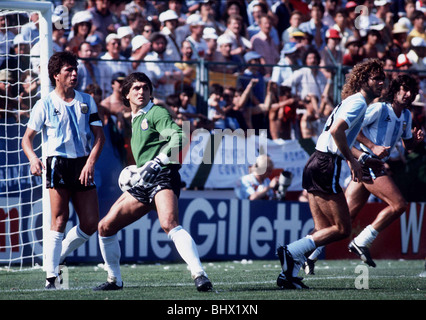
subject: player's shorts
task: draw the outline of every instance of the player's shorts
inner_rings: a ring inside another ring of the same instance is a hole
[[[311,156],[305,166],[302,179],[302,187],[309,192],[314,192],[318,191],[329,194],[337,194],[343,191],[339,183],[340,176],[342,157],[338,155],[330,153],[326,153],[316,150]]]
[[[56,156],[52,156],[47,158],[46,167],[46,188],[64,189],[68,189],[74,191],[85,191],[97,188],[94,182],[86,186],[80,182],[79,178],[82,170],[86,163],[88,157],[72,158],[67,158]]]
[[[154,183],[147,186],[138,185],[133,187],[128,190],[129,193],[140,202],[148,204],[151,204],[157,192],[167,189],[171,189],[178,199],[180,195],[181,185],[181,179],[179,171],[180,165],[176,164],[168,165],[168,166],[161,170]]]
[[[387,175],[387,174],[384,168],[371,168],[364,164],[363,166],[362,164],[363,176],[366,177],[371,177],[373,180],[379,177]]]

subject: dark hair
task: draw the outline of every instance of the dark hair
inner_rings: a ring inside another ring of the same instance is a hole
[[[317,61],[318,66],[321,60],[321,57],[318,51],[312,46],[310,46],[305,52],[303,56],[303,60],[302,60],[304,65],[306,65],[306,60],[309,54],[314,54]]]
[[[130,107],[130,103],[126,97],[128,93],[129,93],[132,86],[135,82],[144,82],[148,84],[150,90],[151,96],[153,92],[153,86],[151,81],[148,76],[144,73],[140,72],[134,72],[136,73],[132,73],[125,78],[122,83],[122,89],[121,94],[123,102],[125,106]]]
[[[167,96],[165,101],[168,106],[180,107],[181,105],[181,100],[179,96],[179,94],[172,94]]]
[[[54,77],[55,75],[59,74],[61,70],[64,65],[70,65],[74,67],[78,67],[77,57],[72,52],[68,51],[63,51],[61,52],[57,52],[52,55],[49,60],[48,67],[49,78],[53,87],[56,87],[56,81]]]
[[[222,95],[223,94],[223,90],[224,90],[222,85],[215,83],[214,83],[210,86],[209,91],[210,96],[212,94]]]
[[[396,77],[396,78],[392,80],[387,91],[384,95],[383,99],[391,104],[394,100],[395,94],[399,91],[401,86],[405,87],[407,89],[411,92],[411,96],[412,102],[415,98],[418,93],[419,89],[417,81],[412,75],[405,74],[401,74]]]
[[[159,32],[153,32],[149,38],[149,40],[151,43],[156,41],[160,39],[163,39],[167,45],[167,39],[165,35]]]

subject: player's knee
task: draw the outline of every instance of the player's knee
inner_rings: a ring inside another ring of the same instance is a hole
[[[340,239],[344,239],[350,236],[351,232],[351,224],[349,223],[343,223],[339,225],[338,224],[337,232],[338,236]]]
[[[173,219],[169,219],[171,220],[165,220],[160,222],[161,227],[165,232],[167,234],[179,224]]]
[[[97,227],[99,236],[104,237],[110,236],[114,234],[112,231],[112,230],[108,224],[103,220],[101,220],[98,224],[98,226]]]
[[[407,202],[404,200],[402,200],[398,202],[393,206],[393,211],[395,216],[399,216],[403,213],[404,213],[407,207]]]

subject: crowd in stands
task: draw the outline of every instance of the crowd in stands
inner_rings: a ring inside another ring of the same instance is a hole
[[[51,0],[54,8],[53,23],[53,51],[70,50],[78,56],[80,63],[78,68],[79,90],[96,95],[100,111],[113,121],[125,140],[129,138],[131,115],[120,100],[121,80],[130,73],[137,71],[146,73],[153,80],[155,101],[168,108],[178,124],[189,121],[192,129],[267,129],[270,139],[292,139],[313,137],[319,134],[325,120],[339,101],[336,97],[336,75],[346,72],[357,63],[367,58],[378,58],[384,61],[389,79],[401,72],[410,72],[419,79],[421,93],[413,107],[414,125],[425,128],[424,94],[425,90],[426,56],[425,5],[420,0],[360,0],[356,1],[334,0],[317,1],[275,0],[223,0],[211,1],[178,0],[160,1],[138,0]],[[17,17],[0,13],[0,107],[5,106],[0,118],[12,110],[17,99],[22,102],[19,117],[26,117],[36,100],[37,76],[39,71],[38,14],[33,12],[21,28],[14,27]],[[210,74],[207,112],[201,113],[195,102],[197,64],[203,58]],[[4,102],[7,90],[11,91],[7,96],[18,98]],[[13,53],[7,59],[4,53]]]

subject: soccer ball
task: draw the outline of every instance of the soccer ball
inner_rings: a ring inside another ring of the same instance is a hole
[[[121,172],[118,181],[118,182],[120,189],[124,192],[128,190],[134,186],[135,184],[139,182],[141,178],[140,175],[139,171],[136,165],[132,165],[125,167]]]

